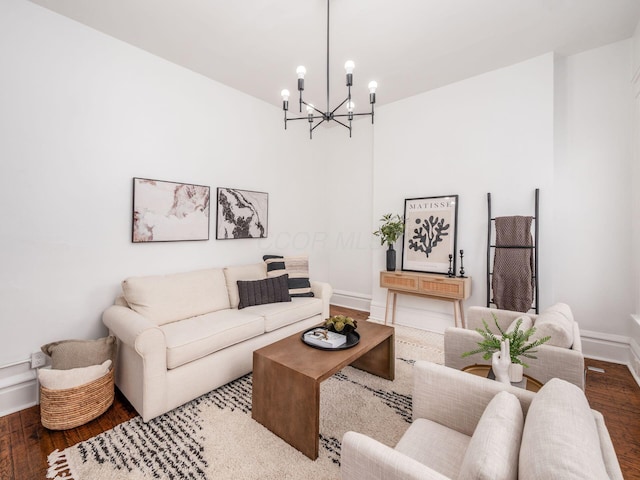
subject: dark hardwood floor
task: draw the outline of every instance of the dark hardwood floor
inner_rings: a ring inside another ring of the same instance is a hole
[[[26,480],[45,479],[47,466],[47,457],[55,448],[60,450],[92,437],[136,416],[136,412],[122,395],[116,389],[116,397],[113,406],[99,418],[83,426],[65,431],[49,431],[41,426],[39,408],[35,406],[7,416],[0,417],[0,480]],[[586,394],[593,409],[600,411],[604,415],[624,476],[625,480],[640,480],[640,390],[626,366],[593,360],[586,360],[587,365],[604,369],[604,373],[589,371],[587,375]],[[331,314],[347,314],[359,320],[366,320],[368,313],[333,306]]]

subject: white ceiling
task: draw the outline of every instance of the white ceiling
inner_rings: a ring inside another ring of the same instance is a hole
[[[353,94],[358,110],[367,109],[368,96],[367,83],[373,79],[378,80],[377,104],[391,102],[552,51],[562,55],[568,55],[631,37],[640,17],[640,0],[331,0],[331,86],[332,108],[346,96],[343,64],[348,59],[355,61]],[[326,102],[326,38],[327,0],[30,0],[38,4],[161,57],[270,103],[281,106],[280,91],[287,87],[292,93],[292,103],[297,103],[295,68],[301,64],[307,67],[305,99],[324,110]]]

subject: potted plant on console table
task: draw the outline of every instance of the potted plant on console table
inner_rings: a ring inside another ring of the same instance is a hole
[[[536,328],[533,326],[525,330],[520,329],[523,320],[522,317],[517,319],[513,330],[508,329],[504,332],[498,323],[495,314],[492,314],[500,335],[496,335],[491,332],[485,320],[483,319],[484,330],[478,327],[476,330],[483,338],[482,342],[478,342],[478,349],[463,353],[461,357],[466,357],[479,353],[483,353],[484,360],[492,360],[495,365],[494,352],[500,352],[501,355],[510,357],[510,364],[508,370],[509,380],[512,382],[518,382],[522,381],[523,375],[523,367],[528,368],[528,365],[522,361],[521,357],[536,359],[538,358],[533,354],[538,352],[532,350],[550,340],[550,336],[543,337],[528,343],[529,338],[535,333]],[[498,380],[498,372],[494,372]]]
[[[403,233],[404,231],[404,219],[398,214],[394,215],[390,213],[384,215],[381,219],[382,224],[377,231],[373,232],[374,235],[380,237],[381,245],[388,244],[388,249],[386,255],[386,267],[387,271],[395,271],[396,267],[396,252],[394,249],[394,244]]]

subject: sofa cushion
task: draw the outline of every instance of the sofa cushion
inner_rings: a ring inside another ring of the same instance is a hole
[[[287,281],[289,276],[285,275],[280,277],[257,280],[244,281],[240,280],[237,282],[239,294],[239,302],[238,309],[243,309],[250,306],[291,301]]]
[[[520,451],[519,468],[519,478],[523,480],[556,479],[570,480],[587,479],[608,479],[601,451],[600,441],[595,419],[583,391],[576,386],[560,379],[554,378],[544,385],[531,402],[525,422]]]
[[[169,323],[160,327],[165,336],[167,348],[167,368],[172,369],[227,347],[260,335],[264,333],[264,319],[259,315],[242,312],[234,309],[227,309],[198,316],[178,322]]]
[[[317,298],[292,298],[290,303],[279,303],[260,305],[249,307],[242,311],[245,312],[263,316],[265,320],[265,331],[270,332],[316,315],[322,315],[323,311],[323,303],[321,299]]]
[[[524,417],[519,400],[511,393],[503,391],[496,395],[488,404],[479,421],[473,434],[461,465],[458,479],[463,480],[516,480],[518,476],[518,461],[520,446],[524,423]]]
[[[395,447],[396,450],[421,463],[449,478],[458,478],[458,473],[466,450],[470,441],[470,437],[428,419],[419,418],[414,421]]]
[[[292,297],[310,297],[315,296],[311,290],[309,271],[308,256],[283,257],[276,255],[266,255],[262,257],[266,264],[268,277],[275,277],[287,274],[288,276],[289,292]]]
[[[122,287],[125,298],[130,308],[157,324],[161,325],[203,314],[229,308],[229,299],[222,269],[207,269],[175,274],[141,277],[132,277],[125,279],[122,283]]]
[[[239,302],[239,294],[237,281],[258,280],[267,278],[267,273],[265,263],[258,263],[256,264],[252,264],[228,267],[224,268],[224,274],[228,292],[230,308],[238,308]]]
[[[40,348],[43,352],[51,357],[51,365],[52,369],[61,370],[73,369],[102,364],[106,360],[115,361],[117,347],[116,336],[110,336],[94,340],[66,340],[54,342],[44,345]]]
[[[542,312],[537,318],[534,325],[536,329],[535,333],[531,336],[531,341],[536,340],[546,336],[550,336],[550,340],[545,344],[565,348],[571,348],[574,341],[573,337],[574,323],[572,315],[568,316],[565,309],[561,305],[563,304],[559,304],[551,307]]]
[[[47,389],[54,390],[68,389],[87,384],[102,377],[107,374],[112,363],[111,360],[106,360],[101,364],[65,370],[47,369],[41,369],[38,373],[38,379],[41,385]]]

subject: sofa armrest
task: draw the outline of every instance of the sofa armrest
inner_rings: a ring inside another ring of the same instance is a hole
[[[316,281],[310,281],[311,289],[315,297],[322,299],[323,303],[323,311],[322,318],[325,319],[330,316],[330,303],[333,291],[332,287],[329,283]]]
[[[530,317],[535,321],[538,315],[527,313],[517,312],[492,308],[476,306],[473,306],[468,309],[466,321],[467,329],[474,330],[478,328],[485,329],[481,320],[485,320],[492,332],[499,333],[495,327],[495,323],[493,319],[493,313],[496,316],[498,323],[503,330],[506,330],[513,321],[521,316],[526,315]]]
[[[515,395],[519,399],[525,415],[535,394],[526,390],[451,368],[425,361],[418,361],[414,366],[413,407],[413,418],[424,418],[435,422],[469,436],[472,436],[478,422],[487,405],[496,394],[505,390]]]
[[[365,435],[354,432],[346,432],[343,437],[341,451],[341,480],[391,480],[395,479],[408,480],[447,480],[448,478],[413,459]]]
[[[133,349],[143,357],[153,355],[156,357],[156,366],[166,371],[166,344],[164,334],[157,325],[141,315],[127,307],[116,305],[112,305],[106,309],[103,315],[103,322],[109,329],[119,340]]]

